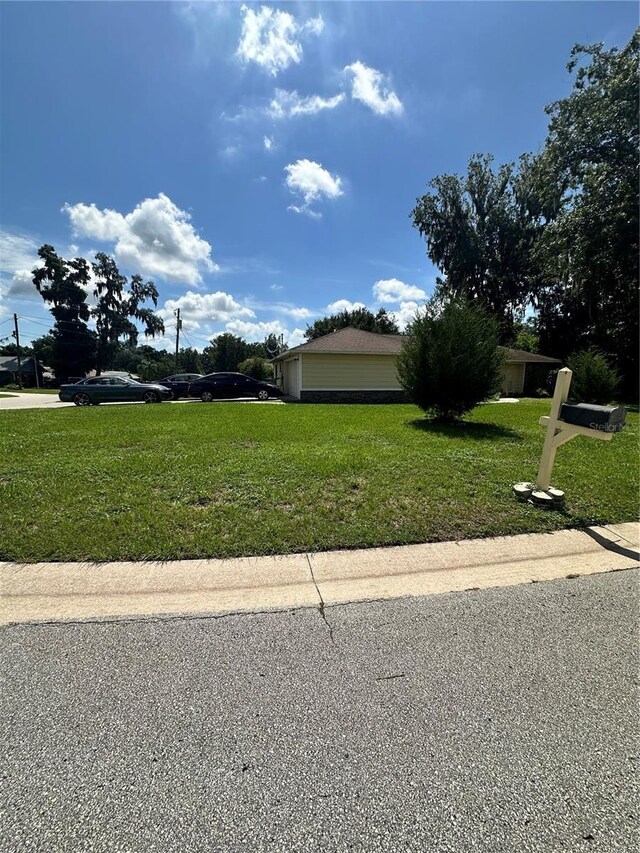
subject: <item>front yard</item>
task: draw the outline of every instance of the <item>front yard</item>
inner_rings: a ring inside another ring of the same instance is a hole
[[[244,555],[410,543],[550,530],[570,526],[627,521],[637,517],[638,475],[638,414],[630,414],[626,430],[609,443],[578,437],[558,451],[554,480],[567,494],[566,510],[547,511],[516,503],[509,488],[514,481],[534,478],[544,435],[537,418],[548,413],[550,400],[528,400],[518,404],[481,405],[463,428],[428,425],[413,406],[199,404],[15,411],[3,412],[0,437],[0,559],[23,561],[52,560],[162,559]]]

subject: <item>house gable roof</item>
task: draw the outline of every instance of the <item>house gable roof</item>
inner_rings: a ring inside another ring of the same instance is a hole
[[[279,362],[301,353],[334,354],[360,354],[395,355],[399,354],[406,336],[375,333],[348,327],[315,339],[288,350],[275,357],[271,362]],[[524,363],[561,364],[560,360],[537,354],[510,348],[504,348],[507,362],[512,363]]]
[[[404,336],[374,333],[350,327],[333,332],[288,350],[271,360],[277,362],[302,352],[307,353],[344,354],[378,354],[397,355],[401,349]]]
[[[18,366],[18,360],[16,356],[0,356],[0,371],[5,372],[17,373],[19,369]],[[35,370],[32,356],[23,356],[21,360],[20,373],[35,373]]]
[[[509,348],[504,348],[506,355],[506,361],[512,363],[527,363],[556,364],[562,364],[561,360],[534,353],[532,353],[521,350]]]

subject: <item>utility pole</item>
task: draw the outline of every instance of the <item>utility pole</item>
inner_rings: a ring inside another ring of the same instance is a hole
[[[176,322],[176,335],[175,358],[175,370],[178,371],[178,363],[179,343],[179,339],[181,326],[182,322],[180,318],[180,308],[175,310]]]
[[[36,356],[35,357],[35,353],[33,357],[34,364],[36,383],[36,388],[40,390],[39,369],[39,368]]]
[[[14,313],[14,325],[15,327],[14,336],[16,340],[17,351],[18,373],[18,383],[21,390],[22,388],[21,359],[20,346],[19,334],[18,319],[17,314]]]

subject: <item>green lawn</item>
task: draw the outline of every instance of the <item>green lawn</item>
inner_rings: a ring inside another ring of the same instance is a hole
[[[537,418],[549,412],[549,400],[514,403],[478,407],[464,426],[446,427],[427,424],[413,406],[254,405],[236,403],[107,407],[80,409],[9,411],[0,414],[0,560],[179,558],[274,553],[432,541],[558,529],[563,527],[631,520],[637,516],[638,480],[638,414],[631,414],[627,429],[608,443],[580,437],[559,449],[553,482],[567,492],[566,509],[546,511],[514,501],[510,487],[514,481],[534,478],[544,435]]]
[[[45,394],[58,394],[59,389],[41,388],[24,388],[22,389],[17,389],[7,392],[8,394],[15,393]]]

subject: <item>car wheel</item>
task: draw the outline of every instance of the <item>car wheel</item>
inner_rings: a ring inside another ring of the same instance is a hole
[[[152,391],[146,391],[143,396],[143,401],[148,404],[160,402],[160,397],[156,392]]]
[[[84,393],[78,393],[73,396],[73,401],[76,406],[91,406],[91,400],[88,394]]]
[[[213,396],[212,392],[208,391],[203,391],[200,396],[201,397],[201,401],[205,403],[212,402],[213,400]]]
[[[269,392],[265,389],[260,389],[257,394],[257,398],[258,400],[265,401],[269,399]]]

